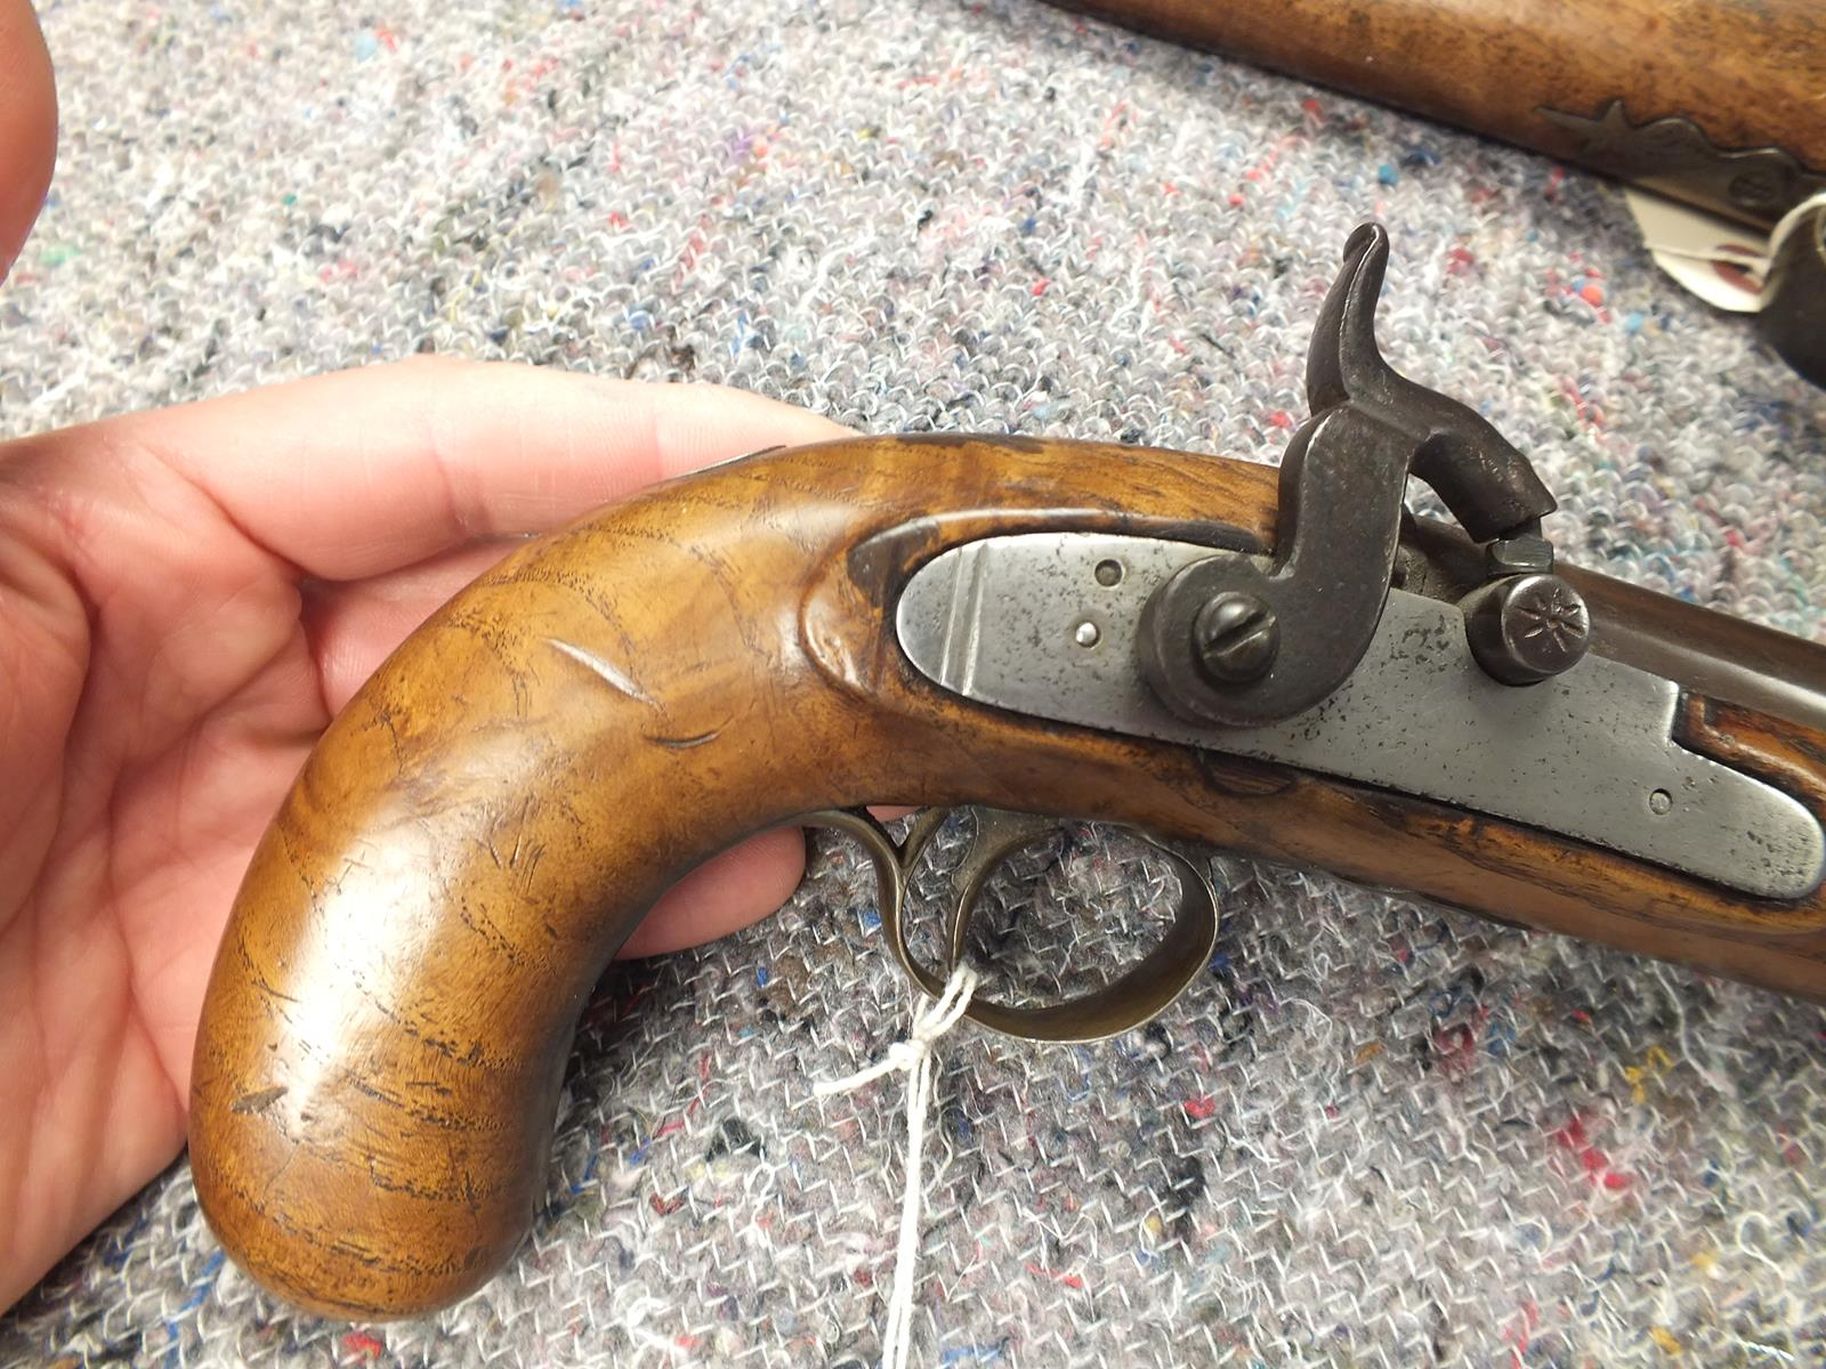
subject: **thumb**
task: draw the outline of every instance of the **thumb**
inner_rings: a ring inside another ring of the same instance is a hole
[[[24,243],[48,189],[55,158],[57,109],[50,59],[29,0],[0,0],[0,280],[4,277]]]

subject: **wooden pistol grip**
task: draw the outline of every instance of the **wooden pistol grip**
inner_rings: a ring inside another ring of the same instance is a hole
[[[367,1318],[422,1314],[479,1287],[511,1255],[539,1199],[568,1043],[599,972],[660,894],[687,871],[744,836],[817,808],[870,802],[968,802],[1116,820],[1355,877],[1819,997],[1826,991],[1826,924],[1818,898],[1769,908],[1637,862],[1473,815],[1255,762],[1020,717],[950,696],[911,669],[892,634],[892,602],[912,570],[945,547],[986,535],[1069,528],[1200,539],[1257,550],[1272,541],[1276,474],[1265,466],[1082,443],[907,437],[853,440],[751,457],[664,485],[518,551],[440,610],[383,665],[326,732],[255,853],[218,954],[203,1010],[193,1076],[191,1159],[200,1202],[239,1265],[282,1296],[320,1312]],[[1778,765],[1826,772],[1826,741],[1784,749]],[[1715,714],[1742,756],[1759,721]]]

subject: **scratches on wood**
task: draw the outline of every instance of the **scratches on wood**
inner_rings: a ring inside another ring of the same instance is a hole
[[[588,669],[618,692],[650,707],[659,707],[656,703],[632,678],[609,662],[587,649],[555,637],[548,637],[544,639],[553,649]]]

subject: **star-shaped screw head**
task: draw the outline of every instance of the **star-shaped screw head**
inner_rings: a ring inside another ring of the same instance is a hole
[[[1524,574],[1502,578],[1473,593],[1465,602],[1467,634],[1472,653],[1487,674],[1505,683],[1516,685],[1533,684],[1569,670],[1583,658],[1590,642],[1590,617],[1586,604],[1576,590],[1555,574]]]

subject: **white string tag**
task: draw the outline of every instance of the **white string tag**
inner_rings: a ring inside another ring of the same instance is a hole
[[[958,965],[938,998],[927,1002],[916,1013],[907,1039],[893,1043],[881,1060],[845,1078],[814,1082],[813,1093],[820,1098],[854,1090],[897,1069],[907,1071],[907,1148],[904,1189],[893,1285],[883,1334],[882,1369],[905,1369],[910,1359],[914,1284],[918,1256],[920,1208],[923,1194],[921,1174],[924,1133],[933,1095],[935,1068],[932,1052],[934,1044],[962,1018],[978,983],[977,973],[967,965]]]
[[[1637,187],[1626,187],[1623,194],[1651,255],[1659,267],[1688,290],[1719,309],[1750,314],[1765,308],[1770,300],[1764,290],[1766,277],[1785,239],[1813,211],[1826,203],[1826,191],[1815,195],[1790,210],[1767,234]]]

